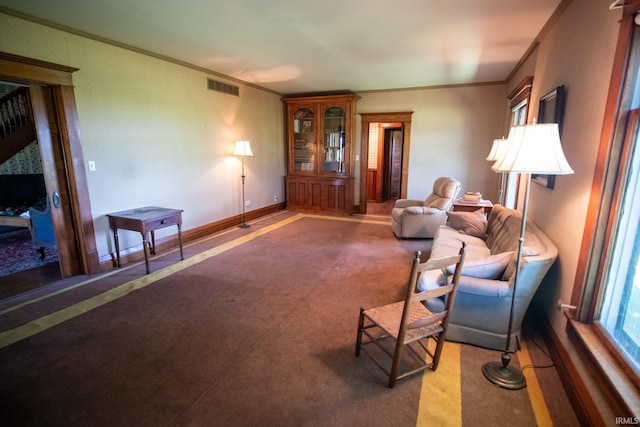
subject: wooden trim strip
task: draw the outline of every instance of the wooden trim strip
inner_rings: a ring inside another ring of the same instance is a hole
[[[410,122],[413,112],[394,112],[390,113],[360,113],[362,123],[383,122],[383,123],[392,122]]]
[[[604,395],[616,416],[640,417],[640,392],[626,374],[615,358],[602,343],[595,331],[595,327],[571,320],[567,324],[567,331],[568,335],[593,378],[597,380],[598,387]]]
[[[73,86],[72,77],[72,73],[79,70],[75,68],[24,57],[3,52],[0,52],[0,74],[6,80],[16,79],[12,81],[20,83],[24,82],[24,76],[28,74],[30,82],[50,85]]]

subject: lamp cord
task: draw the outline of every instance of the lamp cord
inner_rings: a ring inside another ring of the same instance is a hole
[[[523,371],[526,369],[543,369],[555,367],[555,364],[553,363],[551,355],[548,352],[535,338],[533,331],[527,335],[529,335],[529,339],[540,351],[545,357],[551,361],[551,363],[547,365],[540,365],[532,364],[524,365],[521,370]]]

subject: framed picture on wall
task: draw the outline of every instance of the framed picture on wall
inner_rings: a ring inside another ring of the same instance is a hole
[[[557,87],[553,90],[542,97],[539,102],[538,119],[537,123],[557,123],[560,136],[562,133],[562,120],[565,98],[564,85]],[[555,175],[548,175],[532,174],[531,180],[547,188],[554,189]]]

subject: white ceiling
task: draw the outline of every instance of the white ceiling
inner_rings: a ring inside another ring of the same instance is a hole
[[[219,0],[0,0],[1,7],[113,41],[201,67],[284,94],[348,89],[355,91],[503,81],[507,78],[559,4],[560,0]]]

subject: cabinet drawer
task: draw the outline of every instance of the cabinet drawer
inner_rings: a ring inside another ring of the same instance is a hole
[[[181,217],[180,213],[175,215],[163,218],[150,219],[145,222],[145,228],[149,231],[151,231],[165,227],[181,224]]]

